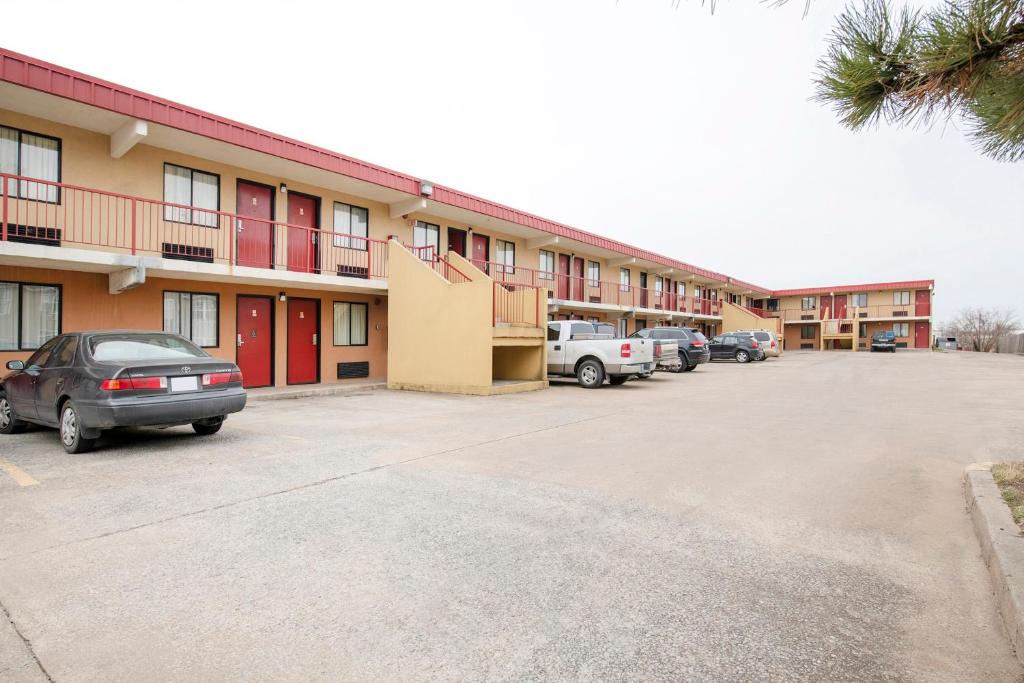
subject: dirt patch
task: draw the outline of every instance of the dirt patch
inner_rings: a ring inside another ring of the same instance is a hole
[[[991,471],[994,479],[1000,490],[1002,496],[1010,508],[1014,520],[1024,531],[1024,462],[994,463]]]

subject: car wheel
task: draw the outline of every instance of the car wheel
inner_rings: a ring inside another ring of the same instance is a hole
[[[735,353],[735,358],[738,363],[745,363],[749,362],[750,358],[749,354],[744,350],[740,350]]]
[[[695,370],[696,369],[696,365],[687,365],[682,369],[686,372],[691,372]]]
[[[677,366],[670,369],[670,372],[677,374],[685,371],[687,367],[685,363],[681,363],[681,364]]]
[[[26,424],[17,418],[9,401],[5,394],[0,394],[0,433],[5,434],[13,434],[22,431]]]
[[[621,375],[617,376],[614,376],[609,379],[610,384],[618,386],[623,384],[630,378],[626,375]]]
[[[602,364],[595,360],[586,360],[577,368],[577,378],[579,385],[585,388],[599,388],[603,383],[605,377],[605,373]]]
[[[82,426],[76,408],[71,400],[62,405],[59,433],[62,446],[67,453],[73,454],[85,452],[91,450],[95,444],[96,438],[86,438],[82,436]]]
[[[223,417],[214,418],[193,422],[192,427],[197,434],[203,436],[215,434],[221,429],[225,418]]]

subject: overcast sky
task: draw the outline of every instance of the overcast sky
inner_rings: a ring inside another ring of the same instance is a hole
[[[804,19],[802,0],[776,10],[756,3],[720,1],[714,15],[697,0],[673,8],[670,0],[444,0],[340,2],[206,2],[165,3],[37,2],[47,21],[30,30],[24,22],[4,22],[0,32],[5,47],[453,187],[775,289],[934,277],[939,320],[968,304],[1013,308],[1024,318],[1024,290],[1015,282],[1024,270],[1024,164],[995,163],[978,155],[955,122],[925,130],[883,128],[854,134],[840,127],[832,111],[812,100],[814,71],[840,4],[818,0]]]

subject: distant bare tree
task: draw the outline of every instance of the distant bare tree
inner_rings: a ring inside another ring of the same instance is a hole
[[[963,349],[981,352],[995,352],[999,337],[1014,331],[1019,324],[1013,312],[1008,310],[975,307],[962,309],[947,326],[950,335],[955,336]]]

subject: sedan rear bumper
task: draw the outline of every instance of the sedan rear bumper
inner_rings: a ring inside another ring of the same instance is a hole
[[[186,424],[199,420],[221,416],[241,411],[246,405],[246,392],[241,387],[216,391],[208,391],[185,395],[171,394],[156,396],[102,399],[90,402],[75,401],[82,424],[89,429],[106,429],[125,426],[170,426]]]

